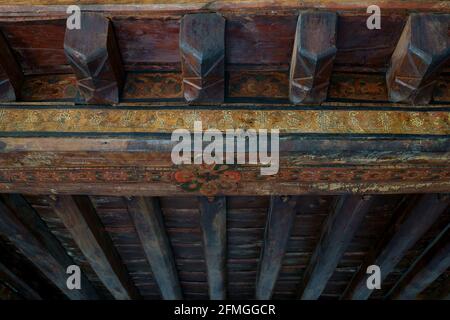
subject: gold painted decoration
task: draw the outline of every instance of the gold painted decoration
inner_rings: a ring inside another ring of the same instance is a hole
[[[385,135],[394,134],[417,135],[450,135],[450,111],[430,111],[352,110],[207,110],[180,109],[150,110],[105,109],[61,108],[30,109],[18,108],[0,108],[0,132],[42,132],[81,133],[85,132],[94,133],[170,133],[177,129],[184,129],[193,130],[194,121],[202,121],[206,129],[211,128],[220,130],[233,129],[279,129],[281,133],[352,134],[381,134]]]

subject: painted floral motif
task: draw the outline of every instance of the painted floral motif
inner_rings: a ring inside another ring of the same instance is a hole
[[[206,196],[212,196],[217,194],[220,192],[228,192],[236,189],[239,181],[241,180],[241,175],[238,171],[230,170],[230,166],[226,165],[218,165],[215,164],[211,165],[204,165],[192,166],[179,170],[174,173],[174,179],[180,186],[182,188],[187,191],[198,191]]]

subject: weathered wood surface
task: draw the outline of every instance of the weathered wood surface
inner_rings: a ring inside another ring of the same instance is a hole
[[[184,16],[181,21],[180,32],[180,48],[182,60],[182,71],[183,77],[184,97],[187,102],[204,103],[211,102],[220,103],[224,101],[225,41],[225,19],[220,15],[213,13],[207,14],[193,14]]]
[[[0,30],[0,102],[11,101],[16,101],[20,96],[21,88],[23,81],[23,76],[21,68],[17,62],[6,40]]]
[[[230,128],[255,129],[279,129],[281,134],[297,133],[331,135],[335,134],[360,135],[403,135],[446,136],[450,134],[449,113],[446,108],[435,110],[410,110],[382,109],[366,107],[355,110],[348,104],[333,103],[318,109],[304,108],[292,109],[286,106],[272,107],[268,109],[257,110],[239,106],[228,105],[221,108],[189,108],[164,106],[141,108],[137,105],[130,108],[122,104],[120,108],[88,108],[68,106],[36,105],[9,107],[0,107],[0,136],[33,134],[39,131],[41,136],[56,134],[104,134],[109,136],[113,134],[129,135],[159,133],[171,133],[177,129],[186,129],[193,131],[195,121],[202,121],[204,129],[207,127],[225,131]]]
[[[143,138],[139,139],[125,138],[0,138],[0,186],[4,192],[27,190],[34,193],[69,192],[79,193],[82,189],[89,194],[113,194],[121,189],[124,195],[145,195],[184,194],[189,195],[210,194],[211,190],[220,190],[220,186],[225,180],[233,183],[235,187],[223,193],[230,195],[243,194],[266,195],[272,192],[279,195],[315,192],[324,194],[339,193],[390,193],[439,191],[444,192],[449,188],[448,178],[450,169],[448,165],[449,151],[449,139],[444,137],[404,138],[392,138],[380,137],[367,140],[339,137],[309,137],[292,135],[280,139],[280,170],[275,177],[260,175],[259,166],[243,166],[226,170],[225,175],[217,173],[213,168],[209,168],[209,183],[196,184],[197,188],[189,189],[186,181],[195,181],[202,176],[196,166],[173,166],[170,154],[174,143],[168,138]]]
[[[319,298],[356,232],[360,226],[373,201],[373,196],[364,195],[362,196],[344,196],[339,199],[323,227],[322,234],[302,279],[298,295],[299,298],[305,300],[314,300]]]
[[[227,73],[228,78],[225,99],[229,102],[251,103],[255,101],[266,104],[287,104],[289,96],[289,74],[287,70],[277,71],[230,69]],[[126,102],[147,102],[151,105],[157,102],[169,101],[178,103],[183,101],[182,80],[181,74],[176,72],[154,73],[147,72],[143,73],[127,73],[121,101]],[[399,108],[408,108],[405,104],[389,105],[385,74],[365,74],[333,72],[328,93],[328,100],[338,101],[369,102],[377,102],[384,105]],[[77,96],[76,78],[72,75],[60,74],[62,75],[42,75],[26,76],[21,93],[21,100],[25,102],[57,102],[61,101],[74,102]],[[450,78],[447,73],[438,77],[435,87],[433,100],[427,107],[439,107],[450,102]]]
[[[150,265],[154,276],[164,299],[182,299],[182,294],[171,246],[166,233],[163,218],[158,199],[154,198],[130,197],[127,201],[128,210],[131,216]]]
[[[448,195],[444,194],[428,194],[420,197],[416,203],[412,203],[413,207],[408,209],[404,216],[391,227],[380,242],[374,249],[351,282],[348,286],[344,295],[345,299],[363,300],[368,299],[372,292],[366,285],[366,270],[369,265],[376,265],[380,267],[382,281],[389,275],[400,260],[405,254],[424,234],[436,221],[440,215],[448,206],[450,201]]]
[[[282,260],[284,256],[296,213],[295,208],[297,201],[302,201],[302,198],[285,196],[281,197],[273,196],[271,198],[265,229],[264,242],[259,262],[258,268],[255,297],[258,299],[266,300],[271,298],[273,293],[274,287],[282,264]]]
[[[200,204],[201,224],[203,236],[203,243],[208,275],[209,294],[211,300],[222,300],[226,299],[226,261],[227,227],[226,223],[227,217],[226,197],[217,197],[210,199],[202,196],[199,200]]]
[[[425,250],[417,259],[411,267],[407,271],[391,294],[390,298],[397,299],[407,299],[409,300],[416,299],[418,295],[450,267],[450,223],[444,229],[438,236]]]
[[[83,13],[81,14],[80,29],[67,29],[65,34],[64,45],[64,49],[67,57],[77,78],[78,87],[80,91],[87,103],[111,104],[119,102],[119,97],[122,89],[124,74],[119,50],[115,38],[111,22],[106,18],[101,15],[94,13]]]
[[[102,225],[91,203],[87,197],[77,196],[60,196],[56,197],[50,197],[52,207],[67,229],[71,234],[74,240],[85,257],[104,285],[116,299],[124,300],[127,299],[139,299],[139,295],[126,270],[110,238],[103,231]]]
[[[32,288],[25,282],[20,279],[14,272],[8,269],[5,265],[0,262],[0,278],[1,282],[5,283],[16,290],[24,299],[31,300],[42,300],[42,297]]]
[[[63,250],[59,249],[60,245],[53,237],[48,230],[42,228],[40,224],[34,225],[29,225],[30,222],[36,221],[40,218],[30,216],[28,221],[21,221],[17,215],[7,206],[2,202],[0,202],[0,233],[13,243],[17,250],[30,260],[45,276],[69,298],[78,300],[85,299],[96,299],[97,295],[88,282],[83,281],[81,290],[69,290],[66,284],[67,279],[66,268],[70,265],[74,264],[69,256]],[[36,213],[29,211],[20,213],[30,215]]]
[[[450,15],[416,14],[411,14],[406,24],[401,37],[391,59],[390,67],[386,76],[390,100],[394,102],[408,102],[414,104],[425,104],[431,101],[437,78],[443,66],[450,58],[450,40],[448,29],[450,19]]]
[[[337,14],[329,12],[314,12],[301,12],[298,19],[290,69],[290,101],[295,104],[303,102],[308,103],[320,103],[326,100],[327,94],[335,57],[337,51],[336,46],[336,36]]]
[[[168,1],[152,0],[143,0],[138,6],[133,0],[119,0],[112,4],[105,5],[102,1],[79,1],[86,9],[95,10],[100,10],[116,12],[127,12],[139,10],[142,14],[151,13],[155,14],[170,13],[186,13],[202,11],[206,11],[205,6],[208,10],[227,11],[234,12],[247,11],[252,12],[256,11],[269,12],[276,10],[295,12],[301,9],[319,9],[344,10],[360,12],[364,12],[373,2],[365,0],[361,1],[346,0],[337,2],[328,0],[314,1],[304,1],[300,2],[293,0],[284,0],[275,2],[267,0],[261,1],[251,1],[227,0],[217,1],[212,4],[208,1],[204,1],[173,0]],[[407,2],[399,0],[382,0],[377,2],[378,5],[388,11],[397,11],[401,12],[406,10],[437,11],[450,11],[449,5],[438,0],[411,0]],[[67,5],[74,4],[67,0],[20,0],[15,2],[15,5],[11,5],[7,0],[2,0],[0,4],[5,6],[8,10],[4,14],[22,12],[30,14],[37,7],[44,7],[51,4],[55,7],[48,12],[59,13],[65,13]]]

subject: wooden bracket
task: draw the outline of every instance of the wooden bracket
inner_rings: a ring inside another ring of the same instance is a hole
[[[225,48],[224,40],[225,36],[225,19],[221,16],[215,13],[206,13],[204,14],[191,14],[184,16],[181,22],[180,37],[180,46],[182,61],[183,84],[184,88],[184,96],[187,102],[196,102],[222,103],[224,100],[224,82]]]
[[[450,38],[448,32],[450,15],[424,14],[411,14],[405,26],[399,41],[391,59],[391,63],[386,76],[389,95],[389,99],[393,102],[406,102],[414,104],[426,104],[431,101],[437,77],[442,66],[450,57]]]
[[[78,87],[82,95],[88,103],[111,104],[119,102],[119,97],[124,81],[124,74],[119,51],[115,38],[111,22],[106,18],[99,14],[93,13],[82,13],[81,18],[81,29],[66,30],[64,45],[65,52],[68,59],[78,80]]]
[[[336,53],[336,34],[337,14],[329,12],[311,12],[301,12],[298,18],[290,71],[289,92],[291,102],[295,104],[300,103],[320,103],[326,100],[328,88],[331,76],[334,60]]]
[[[20,94],[21,89],[23,81],[23,75],[21,69],[8,45],[6,40],[0,32],[0,101],[3,102],[16,101]]]

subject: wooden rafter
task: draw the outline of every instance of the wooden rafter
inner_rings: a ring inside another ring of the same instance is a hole
[[[67,267],[74,264],[72,260],[57,241],[50,233],[38,216],[32,209],[27,209],[21,213],[22,217],[13,212],[11,208],[4,203],[0,201],[0,233],[3,235],[26,257],[57,287],[69,298],[77,300],[86,299],[94,299],[98,298],[97,294],[89,282],[82,278],[82,290],[69,290],[66,283],[68,275],[66,273]],[[28,219],[25,221],[20,220],[24,215],[28,215]],[[24,208],[22,205],[16,208]]]
[[[264,243],[259,262],[256,286],[256,298],[264,300],[271,298],[282,262],[290,235],[296,213],[297,197],[282,197],[272,196],[265,229]]]
[[[100,220],[90,202],[89,198],[78,196],[61,196],[57,197],[50,197],[50,203],[55,212],[64,224],[90,265],[104,285],[116,299],[139,299],[139,293],[132,282],[126,269],[122,263],[118,254],[111,240],[105,233]]]
[[[404,276],[399,281],[393,290],[390,296],[394,299],[414,299],[435,280],[450,267],[450,223],[444,229],[416,260],[410,268],[406,271]]]
[[[372,292],[366,285],[366,280],[367,276],[366,272],[368,265],[378,265],[381,271],[381,280],[384,280],[392,271],[397,264],[411,247],[416,243],[433,224],[447,207],[450,201],[448,195],[432,194],[428,194],[420,197],[414,207],[408,211],[399,223],[392,226],[378,246],[368,257],[348,286],[343,296],[344,299],[348,299],[363,300],[368,299]]]
[[[146,255],[148,261],[151,266],[153,274],[162,294],[163,298],[171,300],[183,298],[171,246],[165,230],[163,218],[157,198],[129,197],[127,200],[128,210],[132,218]]]
[[[42,300],[42,297],[32,288],[25,282],[20,279],[16,274],[0,262],[0,280],[16,290],[21,296],[28,300]]]
[[[340,198],[325,224],[323,228],[321,237],[302,279],[298,297],[307,300],[313,300],[318,299],[336,268],[341,258],[368,211],[373,200],[373,196],[366,195],[364,196],[343,196]]]
[[[201,224],[203,236],[203,240],[208,277],[209,292],[211,300],[222,300],[226,298],[226,223],[226,197],[217,197],[211,200],[205,197],[199,198],[200,204]]]

